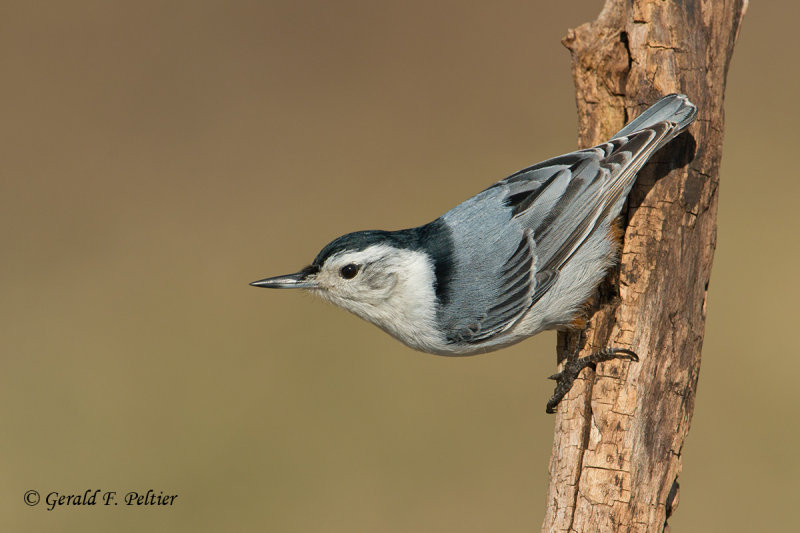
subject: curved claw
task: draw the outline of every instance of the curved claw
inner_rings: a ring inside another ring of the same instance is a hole
[[[639,358],[637,354],[630,350],[622,348],[608,348],[600,353],[606,352],[614,356],[613,358],[627,359],[635,362],[639,362]]]

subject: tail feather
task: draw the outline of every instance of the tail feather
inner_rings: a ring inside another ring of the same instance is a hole
[[[671,122],[677,125],[673,133],[665,142],[677,135],[695,120],[697,113],[697,107],[690,102],[687,96],[682,94],[671,94],[662,98],[647,109],[640,115],[630,122],[617,133],[614,138],[626,136],[643,129],[651,127],[660,122]]]

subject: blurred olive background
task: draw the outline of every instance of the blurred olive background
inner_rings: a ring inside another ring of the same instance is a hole
[[[597,17],[602,1],[561,2],[365,1],[2,2],[0,25],[0,161],[1,417],[0,531],[53,531],[538,532],[543,515],[553,420],[543,412],[555,363],[555,334],[548,333],[492,355],[450,360],[411,351],[367,323],[301,293],[254,289],[247,282],[303,268],[326,242],[345,232],[370,228],[395,229],[422,224],[513,171],[576,147],[576,117],[568,54],[559,41],[568,29]],[[794,379],[800,367],[792,339],[796,318],[800,179],[796,164],[798,67],[780,53],[793,51],[798,4],[787,1],[753,2],[744,23],[728,79],[718,246],[709,296],[707,333],[695,417],[684,451],[680,506],[671,522],[674,532],[788,530],[798,499],[798,404]],[[173,507],[27,507],[24,491],[75,493],[97,488],[123,493],[151,489],[179,495]]]

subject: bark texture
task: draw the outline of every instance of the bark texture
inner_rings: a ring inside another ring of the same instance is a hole
[[[667,520],[677,505],[681,452],[693,412],[706,312],[706,296],[715,244],[719,175],[724,120],[723,103],[726,75],[747,0],[607,0],[598,20],[569,31],[563,42],[570,51],[577,94],[580,146],[587,147],[604,141],[663,94],[685,92],[699,108],[698,120],[683,135],[656,154],[640,174],[629,200],[620,265],[602,285],[580,355],[585,355],[607,346],[630,348],[640,356],[641,362],[616,361],[600,364],[595,371],[585,370],[558,408],[550,470],[550,485],[543,531],[668,531]],[[578,333],[559,334],[559,352],[577,347]]]

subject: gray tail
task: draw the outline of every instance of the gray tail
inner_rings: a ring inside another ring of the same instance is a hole
[[[660,99],[619,131],[613,138],[627,136],[637,131],[648,128],[660,122],[669,122],[677,124],[673,134],[663,141],[661,145],[676,136],[695,120],[697,113],[697,107],[690,102],[687,96],[682,94],[670,94]]]

